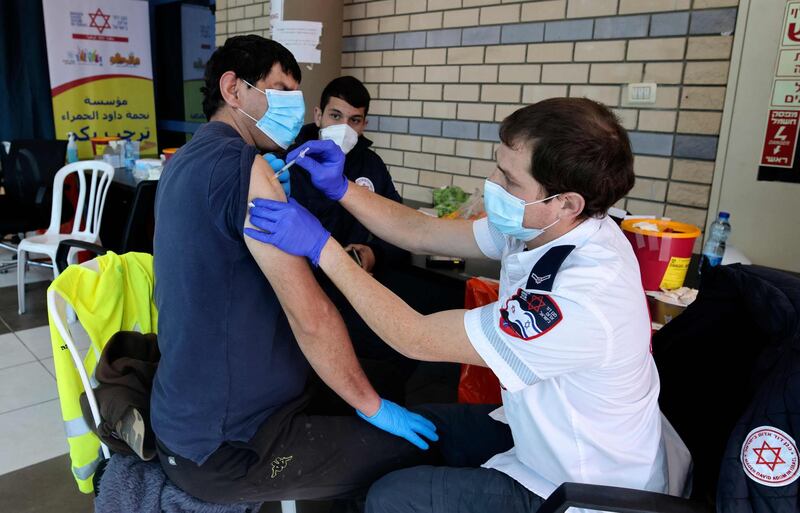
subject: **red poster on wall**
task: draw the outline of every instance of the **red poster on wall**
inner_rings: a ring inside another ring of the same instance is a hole
[[[784,168],[792,168],[796,151],[798,134],[798,120],[800,120],[800,111],[790,110],[770,110],[760,166],[766,166]]]
[[[761,181],[776,181],[800,183],[800,156],[797,151],[798,128],[800,118],[800,1],[789,1],[786,5],[781,41],[773,81],[773,87],[763,145],[759,163],[757,179]]]

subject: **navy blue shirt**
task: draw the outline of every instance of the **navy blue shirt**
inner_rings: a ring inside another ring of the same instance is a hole
[[[201,464],[225,441],[249,441],[260,425],[278,408],[300,395],[305,386],[309,367],[296,342],[276,295],[245,245],[243,231],[252,164],[259,156],[256,148],[246,144],[234,129],[225,123],[211,122],[201,127],[190,141],[167,163],[160,180],[156,200],[156,223],[154,245],[155,298],[159,313],[158,340],[161,357],[152,392],[151,419],[155,434],[166,447],[181,456]]]

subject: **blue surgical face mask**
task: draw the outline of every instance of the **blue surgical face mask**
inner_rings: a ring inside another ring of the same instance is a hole
[[[241,109],[237,109],[256,123],[256,127],[283,149],[287,149],[295,139],[303,125],[305,110],[305,105],[302,91],[286,91],[270,89],[266,90],[260,90],[248,82],[242,79],[244,83],[265,95],[268,107],[263,116],[258,120]]]
[[[558,194],[539,200],[527,203],[523,200],[512,195],[499,185],[486,179],[484,189],[484,204],[490,224],[503,234],[524,241],[530,241],[541,235],[544,231],[558,223],[560,218],[544,228],[523,228],[525,206],[545,202],[558,196]]]

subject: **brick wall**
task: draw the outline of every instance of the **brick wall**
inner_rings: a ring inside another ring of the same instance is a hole
[[[228,37],[247,34],[255,34],[265,37],[270,37],[269,19],[270,11],[270,2],[262,0],[216,0],[216,47],[222,46]]]
[[[368,132],[404,197],[429,202],[433,188],[453,184],[470,191],[482,186],[484,178],[495,169],[492,158],[500,120],[519,107],[553,96],[586,96],[613,107],[630,134],[636,158],[637,184],[622,205],[634,213],[665,215],[701,226],[705,223],[721,119],[738,0],[540,0],[536,1],[482,0],[344,0],[342,73],[353,75],[364,81],[373,96]],[[627,105],[625,84],[647,80],[659,83],[656,105],[645,108]]]

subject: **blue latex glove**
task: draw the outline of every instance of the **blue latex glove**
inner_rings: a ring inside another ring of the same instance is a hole
[[[438,438],[435,425],[423,416],[411,412],[405,408],[385,399],[381,399],[381,406],[373,416],[369,417],[357,410],[357,414],[363,419],[375,426],[390,433],[403,438],[423,450],[427,450],[429,446],[419,435],[435,442]]]
[[[313,185],[330,199],[336,201],[340,200],[346,192],[348,187],[348,181],[344,174],[345,155],[337,144],[330,140],[312,140],[303,144],[288,154],[286,158],[290,162],[297,157],[307,147],[308,151],[303,158],[299,158],[296,163],[309,171]]]
[[[261,230],[245,228],[244,233],[248,236],[261,242],[271,244],[285,252],[293,255],[306,257],[310,259],[314,266],[318,265],[321,252],[330,234],[312,214],[292,198],[289,198],[287,203],[265,199],[255,199],[250,210],[250,222]]]
[[[273,170],[275,172],[277,172],[285,166],[285,162],[271,153],[266,153],[263,157]],[[290,174],[290,169],[286,169],[278,178],[285,193],[288,199],[291,191]]]

